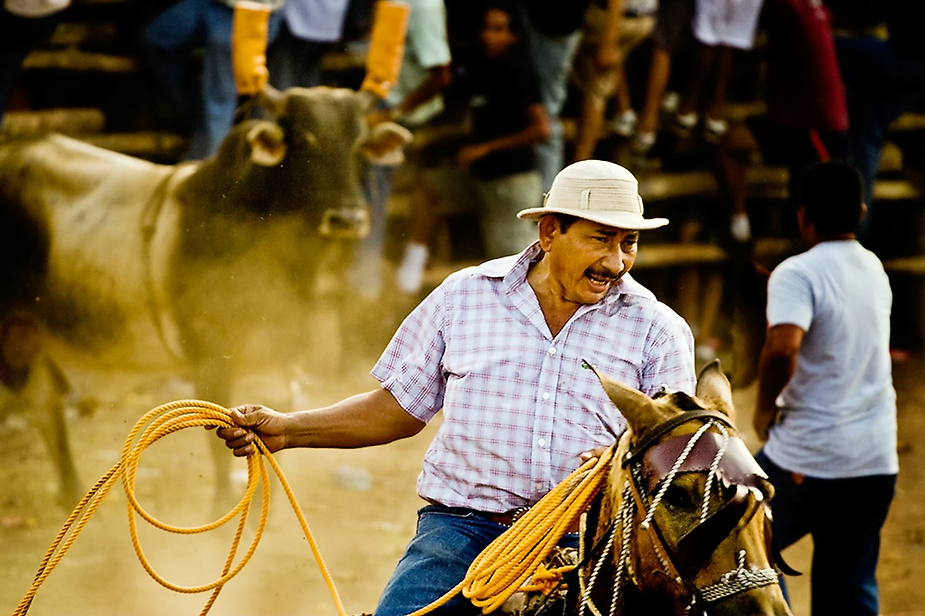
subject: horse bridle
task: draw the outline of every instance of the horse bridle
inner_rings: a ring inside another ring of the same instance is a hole
[[[604,616],[590,599],[599,571],[610,549],[615,549],[619,541],[610,614],[616,614],[621,588],[630,568],[630,548],[637,526],[642,533],[636,535],[636,544],[648,543],[679,602],[686,605],[685,614],[704,612],[707,606],[748,590],[778,583],[778,569],[746,566],[746,551],[741,549],[737,555],[737,567],[721,575],[718,581],[706,586],[698,586],[685,575],[704,562],[724,538],[737,527],[748,523],[760,507],[764,507],[768,526],[767,476],[754,460],[741,439],[729,433],[734,427],[727,416],[715,411],[699,409],[687,411],[655,427],[632,449],[627,451],[620,462],[626,473],[620,506],[597,564],[583,583],[579,616],[583,616],[586,607],[596,616]],[[683,472],[704,472],[708,473],[699,524],[676,540],[677,549],[672,553],[665,544],[666,529],[660,528],[654,517],[657,508],[676,475]],[[711,486],[715,480],[735,489],[735,494],[716,511],[709,513]],[[661,440],[676,427],[695,420],[706,420],[696,432]],[[766,528],[766,535],[770,540],[770,528]]]

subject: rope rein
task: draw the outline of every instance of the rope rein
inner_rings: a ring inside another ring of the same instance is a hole
[[[340,616],[348,616],[292,489],[278,464],[261,439],[254,439],[259,454],[247,457],[248,479],[241,501],[219,519],[201,526],[183,527],[166,524],[148,513],[135,497],[135,480],[141,453],[161,438],[187,428],[236,427],[228,410],[216,404],[198,400],[180,400],[157,406],[139,419],[127,437],[119,461],[99,479],[75,507],[43,557],[30,588],[12,615],[22,616],[27,613],[40,587],[63,558],[113,485],[121,479],[126,496],[131,542],[141,565],[156,582],[173,591],[190,594],[212,591],[200,614],[204,616],[209,612],[224,585],[241,571],[254,553],[264,532],[269,511],[269,478],[264,458],[273,469],[297,517]],[[550,592],[574,565],[546,571],[543,563],[565,533],[574,525],[606,480],[614,450],[612,446],[599,457],[588,460],[533,506],[478,556],[461,582],[438,599],[407,616],[422,616],[443,605],[460,592],[486,614],[497,609],[515,592],[535,590]],[[217,529],[238,516],[237,527],[219,579],[193,588],[172,583],[157,573],[145,557],[137,532],[136,515],[158,529],[177,534],[197,534]],[[259,521],[250,545],[235,565],[235,561],[258,482],[261,486],[261,508]]]

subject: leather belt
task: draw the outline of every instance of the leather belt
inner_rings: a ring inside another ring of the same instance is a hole
[[[531,508],[528,506],[523,506],[508,511],[499,513],[485,512],[475,512],[480,516],[494,523],[506,526],[510,526],[526,513]]]
[[[510,527],[530,509],[529,505],[513,509],[502,513],[479,512],[474,512],[478,515],[494,523],[504,526]],[[580,520],[576,520],[572,526],[565,532],[572,533],[579,533]]]

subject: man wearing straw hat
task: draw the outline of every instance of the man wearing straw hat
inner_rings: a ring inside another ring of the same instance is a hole
[[[684,321],[629,275],[637,253],[638,232],[668,224],[666,219],[644,217],[635,177],[617,164],[589,159],[566,167],[557,176],[543,206],[521,211],[518,217],[538,221],[538,240],[520,253],[453,273],[407,317],[371,372],[382,386],[325,408],[283,414],[260,406],[237,407],[232,414],[239,427],[217,431],[237,455],[253,455],[255,434],[273,451],[296,447],[349,448],[381,444],[417,434],[442,408],[443,420],[425,457],[417,485],[419,495],[430,504],[420,510],[417,531],[380,599],[376,616],[400,616],[430,604],[463,579],[471,562],[522,513],[579,466],[581,454],[613,443],[626,424],[591,371],[581,367],[584,360],[651,396],[661,387],[693,393],[695,382],[692,332]],[[459,595],[439,609],[478,612],[466,599]],[[566,535],[563,540],[576,542],[576,535]]]

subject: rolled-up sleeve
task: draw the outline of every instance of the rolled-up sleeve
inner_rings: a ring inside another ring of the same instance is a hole
[[[443,406],[446,384],[443,368],[443,358],[445,350],[444,334],[446,323],[444,302],[445,290],[440,286],[405,318],[405,319],[370,373],[378,380],[383,388],[389,391],[409,414],[421,421],[428,423]]]
[[[693,336],[689,327],[680,317],[672,314],[670,318],[657,320],[660,330],[651,339],[651,343],[647,351],[648,360],[645,365],[641,380],[643,392],[650,396],[654,395],[663,384],[670,391],[681,391],[693,395],[696,387],[696,378],[693,347]]]

